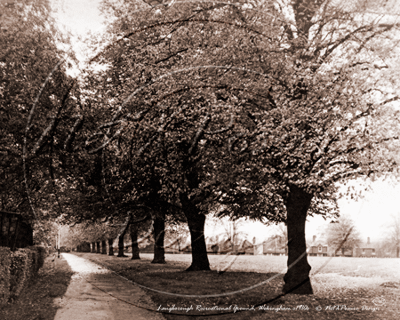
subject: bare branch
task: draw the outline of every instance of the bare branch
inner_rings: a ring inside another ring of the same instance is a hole
[[[167,60],[168,60],[173,57],[178,55],[180,53],[184,52],[188,50],[188,48],[186,48],[184,49],[178,50],[178,51],[172,54],[165,58],[159,60],[154,63],[157,64],[158,64]]]

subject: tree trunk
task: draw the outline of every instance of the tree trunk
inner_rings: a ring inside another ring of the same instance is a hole
[[[108,245],[109,251],[108,255],[112,256],[114,255],[113,246],[113,240],[115,240],[111,238],[109,239],[108,240]]]
[[[100,242],[96,242],[97,248],[97,249],[96,253],[100,253],[101,252],[100,247]]]
[[[152,263],[165,264],[165,254],[164,245],[165,223],[165,213],[161,212],[161,209],[160,212],[156,212],[154,222],[154,242],[155,240],[154,247],[154,257]]]
[[[130,233],[132,245],[132,260],[139,259],[140,259],[138,243],[138,231],[137,226],[133,225],[131,225],[130,228]]]
[[[184,209],[184,212],[187,219],[191,237],[192,257],[192,262],[190,267],[186,271],[210,270],[209,262],[207,252],[204,235],[205,215],[200,213],[197,207],[190,201],[186,195],[181,195],[181,202]]]
[[[306,242],[305,235],[305,224],[308,210],[313,196],[303,190],[295,186],[290,186],[290,192],[285,202],[287,213],[288,247],[288,270],[284,277],[285,284],[282,290],[286,293],[301,294],[312,294],[313,292],[309,276],[311,268],[307,260]]]
[[[129,211],[126,217],[126,220],[119,236],[118,237],[118,253],[117,257],[127,257],[124,253],[124,237],[130,224],[130,222],[132,218],[132,216],[130,212]]]
[[[97,243],[93,242],[91,244],[91,252],[94,253],[96,252],[96,244]]]
[[[118,239],[118,253],[117,257],[127,257],[124,253],[124,239],[125,233],[124,233],[120,235]]]
[[[107,252],[106,241],[104,240],[103,239],[101,243],[102,251],[101,253],[103,254],[107,254]]]

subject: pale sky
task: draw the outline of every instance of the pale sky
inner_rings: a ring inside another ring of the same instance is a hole
[[[370,237],[372,241],[377,240],[385,235],[385,231],[390,223],[391,215],[400,214],[400,185],[393,186],[389,183],[379,182],[373,183],[373,190],[365,193],[365,198],[358,201],[350,200],[340,200],[339,205],[341,214],[350,216],[355,222],[359,232],[364,239]],[[57,11],[56,18],[64,30],[67,30],[73,34],[73,48],[77,53],[78,59],[83,56],[79,50],[84,50],[85,44],[79,41],[78,36],[84,37],[89,31],[94,32],[101,32],[104,27],[98,6],[101,0],[51,0],[53,6]],[[317,216],[309,219],[306,225],[306,237],[310,238],[314,235],[319,236],[329,222]],[[246,232],[256,234],[257,238],[264,239],[274,232],[274,228],[268,228],[260,223],[256,223],[242,228]],[[212,231],[211,228],[208,233]]]
[[[63,26],[68,30],[74,34],[84,35],[86,32],[90,31],[94,32],[103,30],[103,19],[100,15],[98,7],[101,1],[102,0],[51,0],[52,6],[57,10],[56,17]]]
[[[77,69],[81,69],[85,66],[81,63],[89,57],[95,56],[95,52],[88,51],[87,47],[83,39],[90,33],[97,33],[101,34],[104,30],[103,17],[101,16],[98,8],[101,0],[50,0],[53,8],[56,12],[54,16],[59,25],[60,29],[66,33],[70,34],[72,48],[76,55],[77,59],[81,62],[79,68],[74,67],[67,71],[70,75],[75,77],[79,75],[80,71]]]
[[[354,221],[357,229],[363,241],[370,237],[371,242],[378,241],[387,236],[387,232],[392,220],[392,215],[400,215],[400,185],[393,186],[390,182],[374,182],[372,190],[364,193],[364,198],[357,201],[343,199],[338,201],[340,214],[348,216]],[[260,223],[253,223],[247,222],[240,229],[249,235],[249,239],[252,239],[253,235],[257,237],[257,242],[260,242],[277,232],[277,227],[268,227]],[[325,220],[320,216],[313,217],[308,217],[306,224],[306,238],[310,240],[314,234],[318,237],[323,236],[326,227],[332,219]],[[206,235],[223,232],[224,228],[221,226],[214,227],[209,225],[206,231]]]

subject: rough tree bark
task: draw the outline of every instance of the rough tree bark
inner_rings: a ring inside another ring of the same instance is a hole
[[[100,242],[96,242],[97,249],[96,253],[101,253],[100,244]]]
[[[102,249],[101,253],[103,254],[107,254],[107,251],[106,240],[102,240],[101,243],[101,249]]]
[[[312,294],[313,290],[310,281],[309,274],[311,267],[308,262],[307,258],[305,232],[305,225],[307,214],[312,198],[312,196],[296,186],[290,186],[290,192],[285,201],[287,212],[288,247],[288,270],[284,277],[285,284],[283,290],[286,293],[301,294]]]
[[[154,232],[153,230],[154,236],[154,257],[152,261],[152,263],[163,264],[165,264],[165,252],[164,248],[165,222],[165,213],[161,210],[158,211],[160,212],[156,212],[154,219]]]
[[[127,257],[124,253],[124,237],[130,224],[132,217],[131,213],[129,211],[128,213],[124,225],[118,237],[118,253],[117,257]]]
[[[118,253],[117,257],[127,257],[124,253],[124,237],[126,233],[126,231],[118,237]]]
[[[114,255],[113,246],[113,240],[115,239],[109,238],[108,241],[108,245],[109,251],[108,255],[112,256]]]
[[[184,213],[187,219],[191,238],[192,256],[192,262],[190,266],[186,271],[210,270],[210,268],[205,241],[204,233],[204,229],[206,217],[199,210],[188,198],[186,194],[181,194],[181,202],[184,209]]]
[[[138,243],[138,229],[136,225],[131,224],[130,229],[130,233],[132,249],[132,260],[139,259],[140,259]]]
[[[205,241],[204,233],[205,217],[196,206],[201,200],[194,201],[188,197],[188,193],[184,192],[180,194],[180,199],[184,213],[188,222],[188,225],[191,237],[192,257],[192,262],[190,266],[186,271],[210,270],[210,268]],[[204,130],[208,125],[211,118],[207,116],[189,145],[184,143],[181,148],[186,154],[183,160],[184,182],[186,179],[186,183],[189,190],[195,190],[199,188],[200,184],[200,180],[197,165],[197,160],[191,157],[197,154],[198,148],[198,144],[204,134]]]

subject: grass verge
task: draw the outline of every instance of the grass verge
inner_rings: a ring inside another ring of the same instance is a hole
[[[149,288],[145,290],[168,320],[184,320],[188,319],[205,320],[218,319],[216,320],[274,319],[397,319],[400,312],[400,284],[397,280],[390,284],[383,276],[387,271],[387,265],[380,270],[376,270],[368,277],[357,274],[350,276],[351,272],[345,269],[355,267],[342,265],[341,274],[329,272],[315,275],[311,279],[314,290],[314,295],[287,295],[269,303],[264,303],[282,293],[281,289],[283,285],[283,274],[271,272],[267,273],[236,271],[219,274],[215,271],[205,272],[184,272],[189,262],[173,261],[174,256],[170,254],[167,264],[161,265],[151,264],[149,259],[135,260],[92,254],[78,254],[81,256],[103,265],[142,286]],[[249,267],[259,259],[263,259],[263,263],[268,264],[268,257],[255,257],[251,256],[247,258]],[[216,297],[199,297],[199,295],[222,294]],[[266,282],[250,290],[242,290],[263,282]],[[225,294],[233,291],[240,291],[234,294]],[[365,264],[373,262],[365,260]],[[333,265],[337,261],[332,259]],[[181,255],[177,258],[182,259]]]

